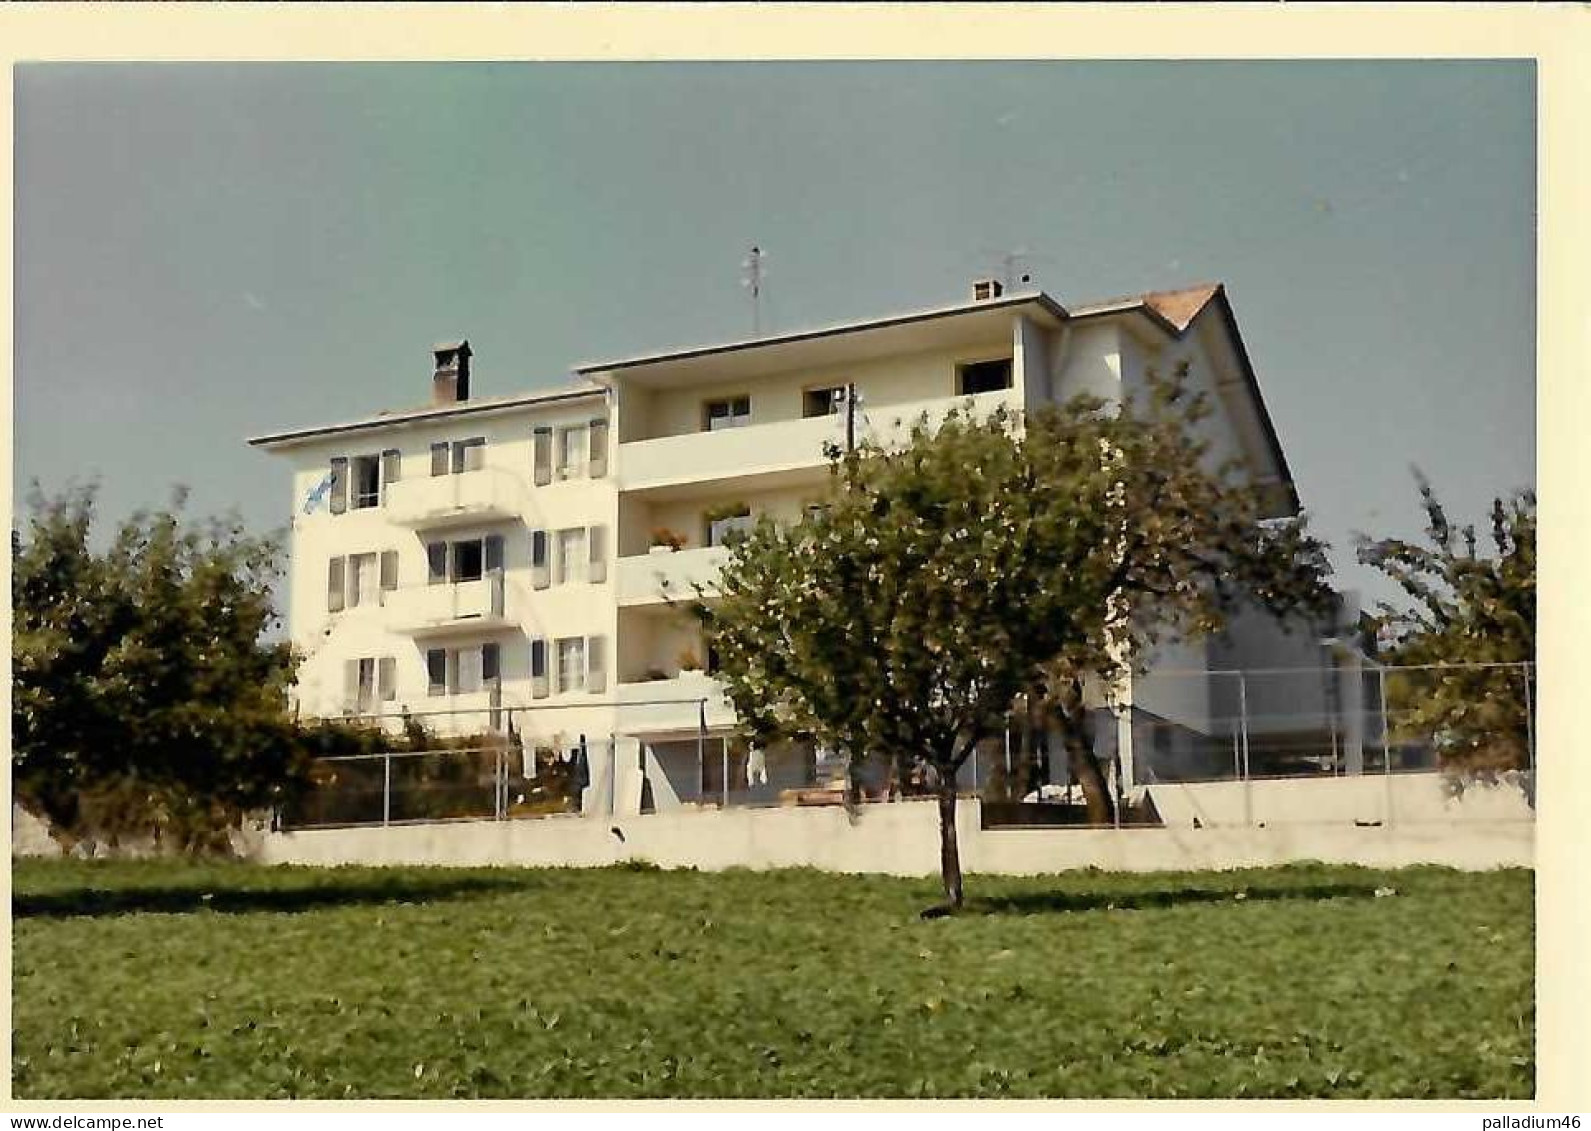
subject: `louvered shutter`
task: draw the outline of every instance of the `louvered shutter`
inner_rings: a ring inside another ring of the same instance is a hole
[[[589,528],[587,537],[589,550],[588,580],[595,584],[605,583],[607,577],[606,526],[594,526]]]
[[[330,462],[332,481],[330,489],[330,511],[334,514],[343,514],[347,508],[348,482],[348,461],[346,457],[335,457]]]
[[[531,537],[531,558],[532,586],[536,589],[547,589],[551,583],[551,577],[549,565],[549,539],[548,532],[544,530],[533,530]]]
[[[530,661],[532,692],[533,698],[546,698],[549,694],[547,642],[544,638],[533,638],[530,645]]]
[[[431,475],[434,477],[448,474],[449,466],[449,445],[446,441],[431,444]]]
[[[586,691],[599,694],[606,690],[605,656],[606,648],[606,637],[594,636],[588,639],[586,648],[587,656],[587,668]]]
[[[345,558],[341,556],[334,556],[329,561],[328,573],[327,606],[329,612],[343,611],[345,604]]]
[[[543,426],[534,428],[533,439],[533,483],[539,486],[550,484],[552,475],[552,461],[553,431],[551,427]]]
[[[381,457],[381,497],[382,505],[386,505],[389,487],[399,480],[401,471],[401,453],[396,449],[389,449],[382,452]]]
[[[384,591],[391,591],[398,588],[398,555],[395,549],[381,552],[380,559],[380,588]]]
[[[601,478],[607,474],[609,430],[608,421],[604,418],[591,420],[589,427],[589,438],[588,475],[592,478]]]

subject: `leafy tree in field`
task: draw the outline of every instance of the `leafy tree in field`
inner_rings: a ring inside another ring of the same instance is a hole
[[[714,597],[693,603],[729,695],[756,742],[803,738],[862,757],[889,759],[900,777],[925,766],[939,803],[942,879],[950,907],[961,906],[963,889],[954,819],[956,773],[980,740],[999,734],[1018,697],[1043,689],[1066,725],[1080,730],[1083,683],[1093,677],[1110,684],[1164,633],[1217,630],[1230,603],[1246,596],[1280,609],[1320,610],[1327,599],[1323,547],[1306,533],[1301,518],[1265,523],[1261,494],[1239,482],[1235,468],[1213,469],[1197,428],[1209,411],[1202,398],[1186,394],[1182,374],[1154,384],[1144,404],[1119,411],[1098,400],[1082,399],[1017,420],[1003,410],[981,419],[956,410],[936,429],[920,420],[898,444],[865,443],[849,453],[831,452],[834,488],[829,506],[785,527],[765,518],[733,544]],[[1097,796],[1104,794],[1091,750],[1083,750]]]
[[[288,645],[261,639],[276,623],[270,588],[279,574],[279,550],[275,539],[249,537],[235,520],[192,523],[182,516],[183,492],[164,512],[139,514],[120,525],[107,549],[97,552],[90,545],[96,491],[87,486],[48,500],[35,487],[25,531],[13,530],[13,787],[15,799],[65,843],[142,836],[188,851],[221,847],[247,814],[273,806],[304,779],[308,758],[286,704],[294,662]]]
[[[1395,581],[1409,600],[1403,609],[1382,601],[1369,619],[1377,640],[1379,659],[1390,665],[1438,665],[1389,677],[1387,695],[1396,728],[1407,736],[1434,737],[1443,765],[1452,770],[1484,772],[1526,768],[1531,721],[1527,708],[1535,693],[1533,669],[1475,667],[1487,664],[1524,664],[1535,659],[1536,593],[1536,501],[1533,491],[1493,500],[1490,516],[1491,554],[1482,554],[1474,526],[1453,527],[1428,480],[1415,472],[1427,521],[1425,546],[1396,539],[1360,539],[1358,558]]]

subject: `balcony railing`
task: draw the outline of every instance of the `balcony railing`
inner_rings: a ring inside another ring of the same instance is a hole
[[[614,702],[618,712],[618,731],[628,734],[694,732],[705,722],[706,727],[713,728],[733,725],[736,719],[735,711],[722,694],[722,684],[702,672],[688,672],[666,679],[618,683]]]
[[[643,490],[686,483],[748,476],[819,467],[825,463],[824,444],[845,442],[845,418],[841,415],[775,422],[628,442],[622,445],[619,463],[623,490]],[[1002,404],[1017,410],[1022,404],[1019,390],[1007,389],[965,397],[944,396],[917,401],[861,406],[857,423],[858,435],[882,439],[897,431],[903,432],[922,414],[937,422],[954,408],[970,404],[979,413],[990,412]]]
[[[729,552],[722,546],[676,551],[665,550],[620,558],[617,565],[617,595],[620,606],[627,606],[693,599],[697,584],[709,588],[715,584],[721,567]]]
[[[498,569],[486,577],[476,580],[401,588],[388,594],[385,602],[393,628],[419,639],[503,629],[512,625],[506,605],[506,589],[502,572]]]
[[[419,529],[440,529],[457,525],[511,520],[520,514],[522,485],[503,469],[485,468],[452,474],[405,479],[389,485],[386,507],[388,518],[393,524]]]

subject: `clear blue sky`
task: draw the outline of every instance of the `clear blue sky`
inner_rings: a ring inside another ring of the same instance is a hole
[[[1479,518],[1491,495],[1534,484],[1535,70],[1530,62],[1467,62],[322,65],[22,65],[16,70],[16,502],[35,476],[49,489],[98,473],[108,517],[162,502],[175,482],[190,484],[196,513],[236,508],[257,531],[285,525],[291,503],[285,466],[244,446],[246,436],[424,402],[431,342],[466,335],[476,350],[476,396],[558,386],[577,362],[745,336],[752,320],[738,265],[753,241],[769,250],[764,326],[781,330],[959,300],[1000,249],[1034,250],[1037,282],[1065,304],[1207,280],[1225,281],[1301,494],[1349,587],[1386,593],[1353,562],[1352,531],[1415,536],[1421,521],[1408,466],[1420,464],[1462,517]]]

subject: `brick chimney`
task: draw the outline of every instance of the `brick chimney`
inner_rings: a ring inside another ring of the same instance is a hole
[[[433,385],[433,403],[440,405],[463,402],[469,399],[470,359],[473,353],[466,339],[456,342],[439,344],[433,348],[435,363]]]

